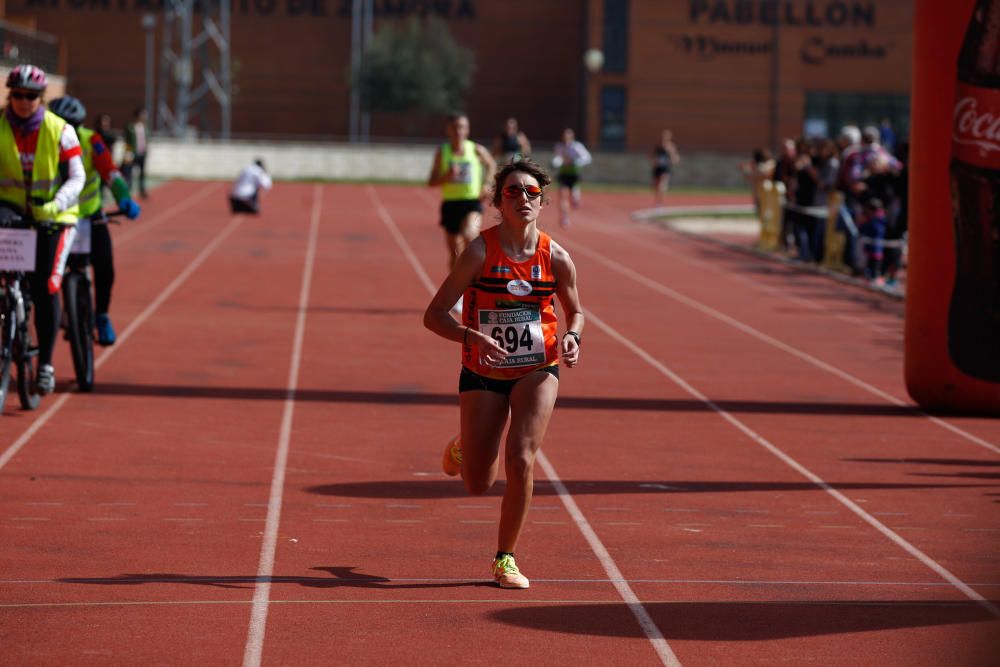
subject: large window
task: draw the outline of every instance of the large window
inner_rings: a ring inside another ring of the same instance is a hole
[[[901,138],[909,135],[910,97],[904,94],[885,94],[807,91],[806,95],[805,122],[805,134],[824,135],[834,138],[844,125],[854,125],[861,127],[868,125],[879,125],[884,118],[889,120],[897,137]]]
[[[622,86],[605,86],[601,88],[600,109],[600,144],[602,148],[619,149],[625,146],[626,135],[625,131],[626,113],[626,89]]]
[[[612,73],[625,73],[627,66],[628,42],[628,18],[629,0],[604,0],[603,33],[604,71]]]

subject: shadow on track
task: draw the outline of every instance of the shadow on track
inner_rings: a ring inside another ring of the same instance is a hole
[[[923,417],[915,408],[886,404],[727,400],[719,400],[714,403],[727,412],[738,414],[773,414],[851,416]],[[158,385],[127,383],[103,382],[95,387],[94,394],[140,397],[283,401],[288,397],[285,388],[244,387],[215,387],[200,385]],[[299,389],[296,393],[296,401],[400,405],[458,405],[457,393],[440,394],[423,392],[329,390]],[[586,397],[562,396],[557,399],[557,409],[564,409],[710,413],[710,408],[700,401],[691,399],[656,399],[632,397]]]
[[[357,566],[323,566],[310,569],[330,574],[333,578],[319,577],[272,576],[268,577],[242,576],[196,576],[181,574],[158,573],[144,574],[126,574],[103,578],[62,578],[55,580],[60,583],[117,586],[129,586],[155,584],[183,584],[236,589],[253,589],[259,581],[278,585],[287,584],[313,588],[341,588],[346,587],[391,590],[472,587],[495,587],[494,583],[489,581],[414,579],[392,579],[356,572]]]
[[[643,602],[644,606],[667,640],[750,641],[907,628],[987,622],[995,620],[986,610],[972,602],[951,602],[924,600],[906,601],[859,601],[753,602]],[[494,611],[489,615],[493,619],[516,627],[559,633],[642,639],[646,636],[624,603],[597,603],[518,607]],[[1000,639],[994,638],[994,648],[1000,649]]]
[[[952,466],[977,467],[1000,467],[1000,461],[977,459],[922,458],[849,458],[840,460],[850,462],[900,464],[918,464]]]
[[[957,471],[955,467],[980,468],[991,468],[1000,467],[1000,461],[971,459],[923,458],[907,458],[903,459],[883,458],[855,458],[841,460],[849,462],[892,464],[939,466],[946,466],[952,468],[934,472],[922,471],[905,473],[910,477],[950,478],[990,480],[1000,480],[1000,472],[985,470]]]
[[[826,493],[812,482],[769,482],[741,481],[727,482],[705,481],[608,481],[562,480],[571,495],[668,494],[707,493],[780,492],[796,491]],[[386,480],[371,482],[355,482],[321,485],[305,488],[306,492],[321,495],[361,498],[430,499],[467,498],[463,485],[459,481],[445,480]],[[828,482],[832,488],[840,490],[897,490],[963,488],[997,488],[996,484],[967,484]],[[557,496],[557,492],[549,480],[535,479],[534,497]],[[499,479],[485,496],[503,495],[503,481]]]

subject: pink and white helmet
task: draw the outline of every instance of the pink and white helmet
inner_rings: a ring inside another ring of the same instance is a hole
[[[47,77],[44,71],[38,67],[28,64],[22,64],[14,67],[9,74],[6,83],[7,88],[14,88],[40,91],[44,91],[48,84]]]

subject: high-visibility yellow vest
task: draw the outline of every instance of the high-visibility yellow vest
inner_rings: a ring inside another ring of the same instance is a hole
[[[46,109],[39,132],[32,173],[30,199],[25,181],[20,156],[13,132],[5,113],[0,113],[0,201],[11,203],[27,213],[32,201],[49,202],[54,198],[61,184],[59,172],[60,140],[66,122]],[[55,216],[55,222],[70,225],[76,223],[79,215],[78,205],[74,205]]]
[[[95,131],[79,126],[77,130],[82,150],[82,158],[86,176],[86,181],[78,199],[79,213],[81,217],[89,217],[97,213],[102,208],[101,187],[101,177],[93,164],[93,146],[90,140]]]
[[[459,167],[457,175],[451,180],[446,180],[443,185],[442,192],[443,201],[468,200],[478,199],[482,190],[483,180],[483,168],[474,142],[470,140],[465,140],[461,156],[456,155],[452,149],[450,142],[444,143],[441,148],[441,157],[442,173],[448,174],[454,164]]]

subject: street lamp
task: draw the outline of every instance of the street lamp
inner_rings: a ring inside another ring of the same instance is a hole
[[[581,105],[582,125],[580,131],[586,143],[592,144],[594,138],[590,132],[591,86],[594,76],[602,70],[605,58],[603,52],[597,48],[588,48],[583,55],[583,64],[585,69]]]
[[[584,65],[591,74],[595,74],[603,68],[604,60],[604,53],[599,49],[595,48],[591,48],[586,50],[583,56]]]

